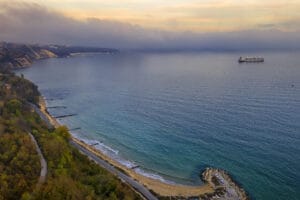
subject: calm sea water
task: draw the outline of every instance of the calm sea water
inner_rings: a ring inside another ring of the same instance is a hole
[[[300,53],[287,52],[283,53],[261,53],[267,62],[258,64],[238,64],[237,60],[240,54],[230,53],[185,53],[163,54],[123,53],[113,55],[82,55],[70,58],[50,59],[36,62],[33,67],[20,71],[39,86],[41,92],[48,100],[48,106],[67,106],[67,109],[48,109],[54,115],[77,113],[77,116],[61,119],[60,122],[72,128],[82,127],[73,133],[91,143],[102,142],[96,146],[127,165],[134,163],[141,166],[138,171],[147,175],[175,182],[189,184],[200,184],[199,174],[207,165],[227,170],[250,194],[255,199],[263,200],[270,199],[300,199]]]

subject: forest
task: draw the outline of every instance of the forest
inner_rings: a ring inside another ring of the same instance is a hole
[[[32,108],[29,103],[38,105],[38,101],[40,94],[36,85],[27,80],[22,76],[20,77],[9,71],[0,71],[0,200],[11,200],[20,199],[24,200],[47,199],[106,199],[127,199],[129,200],[142,199],[132,188],[120,180],[115,176],[99,166],[82,154],[75,148],[69,144],[70,134],[66,127],[53,128],[49,128],[46,124]],[[36,139],[47,162],[48,167],[48,171],[45,184],[37,185],[41,167],[39,157],[35,147],[28,133],[31,133]]]

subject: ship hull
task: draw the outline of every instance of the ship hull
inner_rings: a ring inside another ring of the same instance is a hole
[[[264,58],[250,57],[242,58],[241,56],[240,59],[237,61],[240,63],[259,63],[264,62]]]

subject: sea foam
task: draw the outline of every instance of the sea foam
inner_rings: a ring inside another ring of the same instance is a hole
[[[123,158],[119,155],[119,151],[112,148],[106,145],[101,141],[91,139],[87,139],[79,136],[77,133],[71,132],[72,136],[79,140],[80,140],[87,144],[92,146],[98,150],[105,155],[110,157],[111,158],[116,161],[123,166],[124,166],[129,169],[136,167],[134,170],[137,173],[145,177],[161,181],[162,182],[170,184],[175,184],[174,182],[167,180],[160,175],[156,174],[157,173],[147,172],[149,171],[142,169],[139,165],[137,168],[136,166],[138,165],[133,161],[127,160]]]

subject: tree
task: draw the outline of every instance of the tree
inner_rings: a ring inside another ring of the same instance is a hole
[[[5,106],[5,107],[8,111],[10,113],[16,114],[20,112],[21,107],[22,103],[17,99],[13,99],[9,101],[8,101]]]

